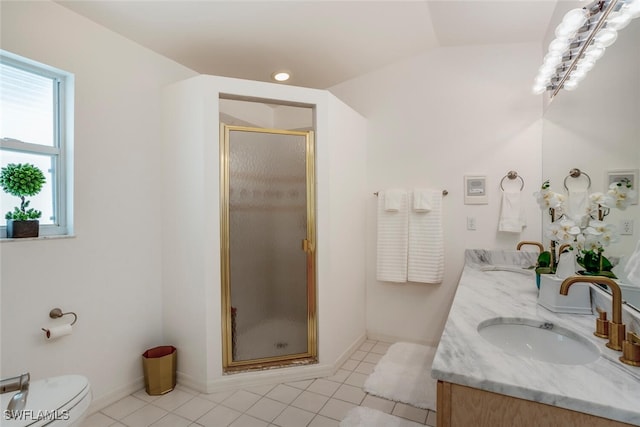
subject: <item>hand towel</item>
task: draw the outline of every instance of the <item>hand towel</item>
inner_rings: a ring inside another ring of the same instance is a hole
[[[630,285],[640,286],[640,240],[639,240],[634,252],[630,256],[625,266],[624,272]]]
[[[567,203],[567,215],[572,220],[581,228],[587,225],[589,209],[589,195],[587,190],[572,190],[568,192]]]
[[[523,229],[526,225],[526,221],[524,216],[524,212],[522,208],[521,197],[521,191],[503,191],[501,211],[499,221],[498,230],[505,232],[521,233]]]
[[[406,282],[407,278],[408,225],[409,197],[407,191],[400,191],[398,210],[389,212],[386,208],[386,202],[387,192],[380,192],[378,197],[377,212],[377,280],[384,281],[401,283]]]
[[[413,194],[413,210],[417,212],[428,212],[431,210],[430,199],[431,195],[429,190],[424,190],[414,189]]]
[[[384,192],[384,196],[383,198],[385,203],[384,205],[385,211],[392,212],[399,211],[402,205],[403,197],[406,197],[406,191],[402,190],[394,189],[396,190],[388,190]]]
[[[425,283],[441,283],[444,275],[444,243],[442,223],[442,192],[435,190],[424,190],[428,198],[428,202],[431,209],[427,212],[419,212],[412,209],[409,216],[408,276],[407,281]]]

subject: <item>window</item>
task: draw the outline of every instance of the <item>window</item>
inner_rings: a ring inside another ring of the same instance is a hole
[[[40,168],[46,176],[46,182],[39,194],[28,198],[31,207],[43,212],[40,221],[40,236],[69,234],[71,230],[68,221],[70,214],[72,181],[67,175],[72,169],[67,154],[70,147],[70,132],[73,127],[68,125],[72,110],[73,77],[68,73],[17,56],[0,50],[0,168],[12,163],[30,163]],[[1,218],[20,203],[20,199],[0,191]],[[6,224],[0,219],[0,236],[6,236]]]

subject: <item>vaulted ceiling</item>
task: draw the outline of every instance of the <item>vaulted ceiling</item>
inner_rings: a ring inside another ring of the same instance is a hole
[[[59,0],[58,3],[117,33],[200,73],[270,82],[272,72],[282,69],[290,70],[293,76],[287,84],[324,89],[397,61],[437,47],[481,44],[542,42],[558,0],[512,0],[490,1],[479,0],[349,1],[321,0],[309,1],[293,0],[283,1],[149,0],[129,1],[97,0],[91,1]]]

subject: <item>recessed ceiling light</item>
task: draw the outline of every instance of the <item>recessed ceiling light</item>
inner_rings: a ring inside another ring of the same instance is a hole
[[[280,71],[272,73],[272,77],[275,81],[282,82],[289,80],[291,76],[291,74],[287,71]]]

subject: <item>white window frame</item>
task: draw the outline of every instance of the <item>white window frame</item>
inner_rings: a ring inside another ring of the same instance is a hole
[[[74,78],[72,74],[52,67],[11,53],[0,49],[0,61],[7,65],[29,72],[52,79],[54,83],[53,99],[54,125],[54,142],[53,146],[44,145],[0,137],[0,156],[2,151],[10,151],[31,154],[40,154],[54,157],[52,174],[53,180],[53,208],[55,224],[40,224],[39,231],[39,237],[72,235],[73,231],[71,219],[73,203],[72,197],[73,191],[72,160],[73,102]],[[0,239],[6,239],[6,225],[3,212],[1,216]]]

